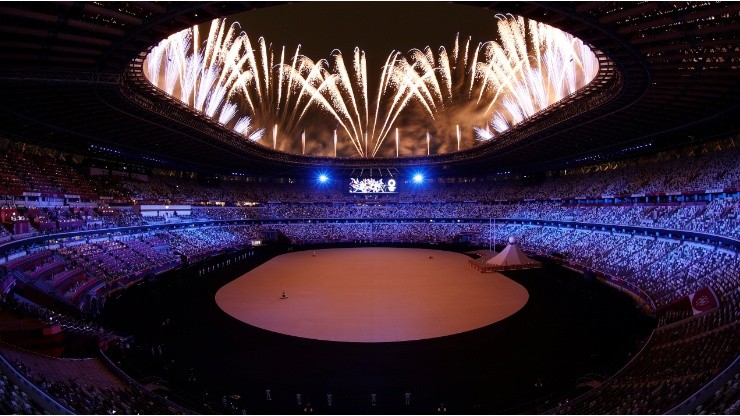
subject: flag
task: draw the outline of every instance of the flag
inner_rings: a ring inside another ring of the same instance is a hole
[[[710,287],[705,287],[688,296],[690,301],[694,316],[695,315],[708,311],[717,307],[719,303],[715,294]]]

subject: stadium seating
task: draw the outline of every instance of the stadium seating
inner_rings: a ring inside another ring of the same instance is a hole
[[[8,362],[12,363],[16,370],[67,409],[79,414],[180,414],[189,412],[150,393],[146,393],[140,386],[132,386],[112,374],[104,364],[96,358],[84,359],[62,359],[47,357],[4,345],[0,349],[0,353]],[[21,407],[20,403],[12,407]],[[25,403],[22,408],[26,411]]]
[[[449,243],[466,234],[473,246],[505,245],[509,236],[516,236],[525,252],[558,259],[567,265],[596,275],[605,282],[636,294],[659,316],[659,325],[641,351],[624,369],[588,394],[554,409],[558,413],[663,413],[673,409],[723,371],[736,357],[740,292],[740,256],[738,252],[740,201],[740,165],[736,148],[699,155],[663,157],[645,161],[628,161],[606,170],[587,169],[550,176],[534,185],[513,177],[460,180],[440,179],[383,199],[356,198],[345,192],[341,183],[314,188],[309,180],[276,182],[226,178],[217,185],[206,185],[183,176],[149,175],[146,181],[132,177],[93,177],[66,161],[8,151],[0,157],[0,194],[6,198],[6,207],[30,219],[33,232],[15,236],[9,224],[0,228],[0,271],[3,293],[10,292],[16,280],[87,314],[96,312],[93,303],[148,276],[203,260],[232,249],[248,247],[266,233],[278,231],[295,244],[336,242],[363,243]],[[94,360],[71,364],[5,348],[2,354],[38,386],[69,408],[81,413],[122,412],[171,413],[174,409],[151,404],[137,388],[114,383]],[[143,217],[134,209],[131,201],[193,205],[191,216],[179,218],[182,228],[165,228],[165,217]],[[23,391],[4,378],[0,381],[1,409],[9,413],[37,413],[41,410],[23,396]],[[697,413],[736,410],[737,375],[697,407]],[[697,316],[674,306],[688,296],[707,286],[716,294],[721,307]],[[45,235],[52,240],[58,232],[96,230],[100,233],[55,244],[10,245],[31,235]],[[13,203],[25,191],[58,198],[52,204]],[[70,194],[92,202],[79,206],[63,201]],[[122,232],[121,228],[148,224],[159,224],[156,228]],[[124,205],[108,205],[111,199],[97,200],[101,195],[114,198]]]

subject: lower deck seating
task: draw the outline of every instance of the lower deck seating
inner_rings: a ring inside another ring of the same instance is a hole
[[[184,409],[144,391],[141,387],[132,386],[114,376],[100,360],[94,358],[86,359],[63,359],[47,357],[5,345],[0,345],[0,352],[6,360],[14,366],[16,370],[63,406],[79,414],[174,414],[183,413]]]

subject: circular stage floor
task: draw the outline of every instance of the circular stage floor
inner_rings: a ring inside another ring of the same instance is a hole
[[[219,289],[215,297],[217,305],[229,315],[252,326],[287,335],[320,340],[350,342],[391,342],[428,339],[474,330],[505,319],[524,307],[529,297],[527,289],[499,273],[479,273],[467,264],[468,257],[462,254],[437,250],[386,248],[345,248],[295,252],[278,256]],[[281,298],[284,290],[287,298]]]

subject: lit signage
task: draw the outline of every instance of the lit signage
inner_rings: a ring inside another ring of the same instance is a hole
[[[385,180],[386,179],[362,178],[350,178],[349,191],[350,193],[361,194],[374,194],[397,193],[398,189],[396,180],[392,178]]]

